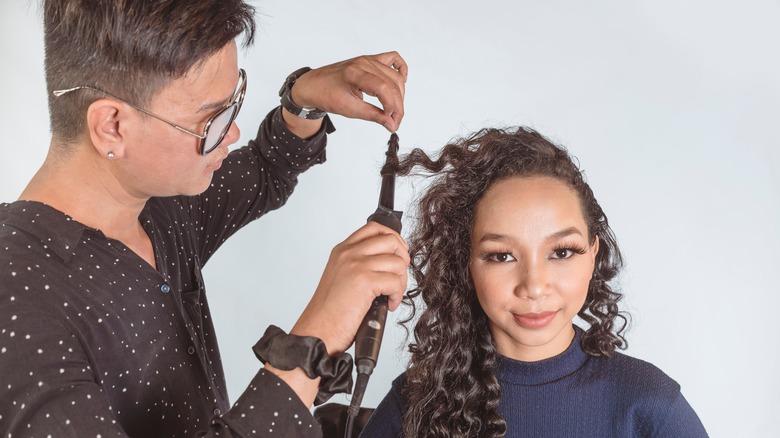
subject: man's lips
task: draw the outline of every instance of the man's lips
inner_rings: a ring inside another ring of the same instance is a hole
[[[545,327],[547,325],[553,320],[557,313],[556,311],[549,311],[545,312],[535,313],[513,314],[513,315],[516,322],[523,327],[533,329]]]
[[[217,170],[221,167],[223,160],[224,159],[221,159],[210,165],[206,168],[207,171],[211,171],[212,172]]]
[[[225,158],[226,159],[228,155],[228,151],[226,148],[225,150],[222,158],[219,159],[215,162],[207,167],[206,170],[212,172],[218,170],[221,166]],[[211,153],[215,153],[219,151],[215,151]]]

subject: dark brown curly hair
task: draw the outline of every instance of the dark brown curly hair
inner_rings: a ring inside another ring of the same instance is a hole
[[[493,370],[499,358],[488,327],[488,319],[477,299],[469,268],[472,230],[475,206],[485,193],[496,181],[515,176],[547,176],[562,182],[572,189],[579,198],[591,242],[598,236],[600,243],[585,303],[577,315],[588,325],[581,338],[582,347],[589,355],[610,357],[617,348],[625,348],[627,344],[622,334],[628,322],[627,315],[619,311],[617,303],[623,296],[608,285],[622,267],[622,258],[614,235],[608,225],[607,218],[577,165],[565,149],[554,144],[533,130],[522,127],[513,129],[485,129],[445,146],[436,160],[417,148],[399,161],[398,174],[434,177],[419,201],[415,226],[409,238],[413,277],[417,283],[404,302],[412,307],[410,316],[401,323],[406,327],[414,320],[416,297],[421,298],[424,305],[413,330],[415,341],[408,346],[411,356],[404,392],[408,400],[403,427],[405,437],[500,437],[506,433],[506,423],[496,410],[502,391]]]

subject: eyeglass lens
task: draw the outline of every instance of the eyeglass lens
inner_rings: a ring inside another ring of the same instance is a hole
[[[238,105],[234,103],[215,116],[209,127],[203,145],[203,156],[214,150],[221,142],[227,134],[235,117],[238,107]]]

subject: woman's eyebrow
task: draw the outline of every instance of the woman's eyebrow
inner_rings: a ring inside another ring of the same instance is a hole
[[[572,226],[553,233],[549,235],[545,238],[545,241],[555,241],[573,234],[583,236],[582,232],[577,228]],[[494,233],[487,233],[480,238],[478,244],[487,241],[495,241],[500,242],[512,240],[510,236],[504,234]]]
[[[493,233],[487,233],[480,238],[478,243],[480,243],[488,241],[496,241],[500,242],[512,240],[509,236],[503,234]]]
[[[555,241],[573,234],[577,234],[583,236],[579,229],[573,226],[567,228],[557,232],[551,234],[546,237],[545,241]]]

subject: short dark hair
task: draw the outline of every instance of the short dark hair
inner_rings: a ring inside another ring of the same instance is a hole
[[[62,142],[69,143],[81,136],[85,128],[87,107],[101,95],[86,90],[57,97],[52,94],[54,90],[86,85],[111,93],[137,105],[145,105],[172,80],[177,79],[221,49],[240,34],[245,33],[244,47],[252,44],[255,30],[254,8],[241,0],[43,0],[45,56],[45,69],[52,134]]]

